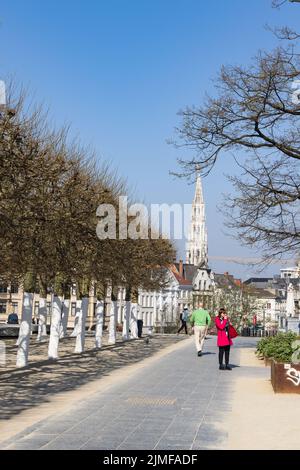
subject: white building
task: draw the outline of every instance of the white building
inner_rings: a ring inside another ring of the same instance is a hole
[[[284,268],[280,270],[280,275],[277,275],[272,278],[251,278],[245,282],[246,285],[256,288],[256,296],[260,305],[260,320],[263,315],[266,320],[270,319],[270,321],[278,325],[279,330],[284,331],[291,329],[298,332],[298,326],[300,310],[300,261],[294,267]]]
[[[299,279],[300,277],[300,260],[298,260],[297,265],[293,267],[288,268],[284,268],[280,270],[280,277],[284,279]]]
[[[193,301],[192,284],[181,276],[177,270],[175,265],[172,265],[167,274],[169,278],[167,287],[159,291],[145,291],[143,290],[139,292],[138,311],[138,319],[143,320],[144,328],[159,328],[163,329],[176,323],[180,313],[186,305],[191,310],[193,306]]]

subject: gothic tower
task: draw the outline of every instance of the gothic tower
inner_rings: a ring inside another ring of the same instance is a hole
[[[202,184],[200,175],[198,171],[196,182],[195,194],[192,205],[192,210],[189,234],[188,241],[186,245],[186,263],[197,266],[202,265],[207,266],[208,262],[207,232],[205,214],[205,205],[203,195]]]

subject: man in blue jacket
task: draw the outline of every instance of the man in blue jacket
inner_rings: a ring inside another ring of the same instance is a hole
[[[184,307],[183,312],[180,314],[181,326],[178,331],[177,334],[179,334],[184,328],[185,330],[185,334],[188,334],[187,327],[187,323],[189,315],[189,312],[187,307]]]

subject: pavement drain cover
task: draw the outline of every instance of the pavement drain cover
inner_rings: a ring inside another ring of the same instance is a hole
[[[134,397],[126,399],[126,402],[133,406],[138,406],[138,405],[142,406],[146,405],[153,406],[171,406],[175,404],[177,400],[176,398],[170,398],[160,397],[156,398],[148,397]]]

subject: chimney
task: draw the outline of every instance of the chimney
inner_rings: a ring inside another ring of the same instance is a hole
[[[179,261],[179,274],[182,278],[183,276],[183,261],[181,258]]]

